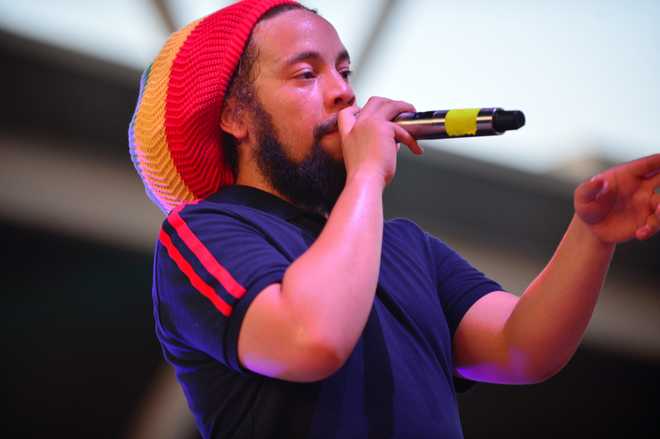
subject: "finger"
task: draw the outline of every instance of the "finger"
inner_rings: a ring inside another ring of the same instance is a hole
[[[406,112],[414,112],[416,111],[415,107],[411,104],[403,101],[388,101],[383,104],[374,115],[382,116],[386,120],[390,121],[396,118],[400,114]]]
[[[647,219],[646,223],[635,232],[636,238],[640,240],[646,240],[650,238],[656,234],[660,231],[660,205],[658,205]]]
[[[634,175],[643,177],[648,178],[652,176],[657,175],[660,171],[660,152],[659,154],[655,154],[632,161],[626,166],[629,166]]]
[[[583,203],[589,203],[595,200],[600,196],[607,192],[609,188],[607,181],[603,178],[597,176],[579,185],[575,192],[576,201]]]
[[[615,188],[612,188],[609,181],[599,175],[583,183],[575,190],[574,201],[575,212],[588,224],[595,224],[601,221],[608,216],[614,206],[617,196]]]
[[[660,169],[656,169],[656,170],[650,172],[644,175],[644,178],[648,178],[647,179],[660,176]]]
[[[388,99],[381,97],[373,96],[368,99],[366,103],[362,108],[360,112],[360,118],[367,117],[371,117]]]
[[[415,112],[416,110],[412,104],[402,101],[391,100],[386,98],[372,97],[363,108],[360,114],[360,118],[365,117],[378,117],[390,121],[403,112]]]
[[[647,224],[653,224],[653,221],[660,224],[660,194],[654,192],[650,198],[650,217],[656,217],[651,222],[647,221]]]
[[[400,126],[396,124],[392,123],[394,129],[395,135],[395,140],[398,142],[404,143],[409,149],[412,153],[418,155],[423,154],[423,148],[419,145],[417,141],[410,133]]]
[[[341,110],[337,113],[337,120],[338,130],[342,138],[344,137],[351,131],[356,120],[356,114],[359,110],[359,106],[353,105],[353,106],[345,108]]]
[[[655,193],[651,195],[650,200],[650,205],[651,211],[654,211],[660,204],[660,195],[659,193]]]
[[[660,171],[659,169],[658,173],[647,178],[650,178],[650,185],[653,190],[655,190],[660,189]]]

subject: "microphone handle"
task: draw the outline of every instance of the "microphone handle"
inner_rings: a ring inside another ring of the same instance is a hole
[[[406,129],[415,139],[438,139],[481,136],[500,135],[507,131],[518,129],[525,125],[525,117],[523,113],[517,110],[509,111],[496,107],[488,108],[457,109],[402,113],[393,121]]]

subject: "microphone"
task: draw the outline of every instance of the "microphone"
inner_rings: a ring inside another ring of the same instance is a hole
[[[495,107],[491,108],[456,109],[419,112],[407,112],[399,114],[393,121],[404,128],[416,139],[438,139],[498,135],[510,130],[520,129],[525,123],[525,116],[521,111],[515,110],[509,111]]]

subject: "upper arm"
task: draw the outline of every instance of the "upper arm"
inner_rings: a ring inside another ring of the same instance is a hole
[[[173,212],[164,223],[160,233],[155,266],[155,289],[157,332],[164,347],[173,355],[186,356],[189,349],[204,353],[233,370],[243,373],[247,370],[272,377],[297,381],[307,381],[323,378],[332,359],[325,351],[311,343],[298,325],[281,292],[281,284],[291,261],[275,248],[267,238],[244,222],[224,215],[197,214],[193,208],[193,212]]]
[[[487,277],[445,244],[429,235],[428,239],[430,244],[435,265],[439,296],[448,325],[453,347],[452,351],[455,375],[469,380],[491,382],[512,382],[512,377],[516,378],[516,353],[510,351],[505,329],[507,320],[520,298],[503,290],[501,286]]]
[[[187,356],[187,350],[202,352],[233,370],[242,371],[237,352],[238,335],[247,310],[254,299],[267,287],[281,281],[290,262],[268,242],[266,238],[242,221],[220,214],[199,213],[193,209],[170,213],[160,232],[155,262],[154,285],[155,314],[159,338],[164,347],[174,355]]]
[[[326,349],[309,338],[303,327],[297,323],[296,319],[281,292],[281,283],[267,286],[254,300],[249,307],[240,330],[238,345],[238,353],[241,364],[252,371],[267,376],[297,382],[306,382],[320,380],[334,372],[341,362],[331,349]]]
[[[528,382],[522,379],[524,375],[524,370],[517,370],[516,353],[512,352],[506,338],[505,327],[506,321],[520,298],[510,293],[501,291],[494,291],[480,298],[469,308],[461,320],[453,339],[453,349],[455,373],[461,377],[477,381],[500,383]],[[521,377],[520,381],[515,377]]]

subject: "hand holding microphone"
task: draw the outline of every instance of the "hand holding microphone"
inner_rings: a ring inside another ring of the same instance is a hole
[[[389,183],[395,174],[396,167],[397,143],[404,143],[414,154],[422,154],[422,150],[413,136],[404,128],[392,121],[396,116],[408,112],[414,112],[415,108],[409,103],[378,97],[373,97],[361,108],[354,106],[343,109],[337,115],[337,125],[342,141],[343,156],[348,178],[359,174],[364,175],[377,174],[385,185]]]
[[[384,136],[389,139],[386,143],[403,142],[414,154],[421,154],[422,150],[415,140],[500,135],[507,131],[521,128],[525,123],[525,116],[520,110],[508,111],[498,107],[442,110],[420,112],[410,111],[413,107],[408,103],[381,98],[371,98],[362,109],[355,106],[342,110],[339,115],[339,129],[344,142],[361,144],[362,146],[371,144],[376,138]],[[370,148],[349,151],[351,147],[347,145],[344,152],[348,171],[353,170],[351,155],[371,155],[366,151]],[[396,154],[384,162],[389,162],[384,173],[386,184],[393,177],[396,166]],[[391,126],[389,135],[374,126],[369,129],[365,126],[350,135],[355,125],[372,125],[368,121],[375,117],[372,122],[383,124],[383,128]],[[337,129],[337,117],[322,124],[321,132]],[[351,141],[361,138],[357,143]],[[355,158],[356,163],[363,160]]]

